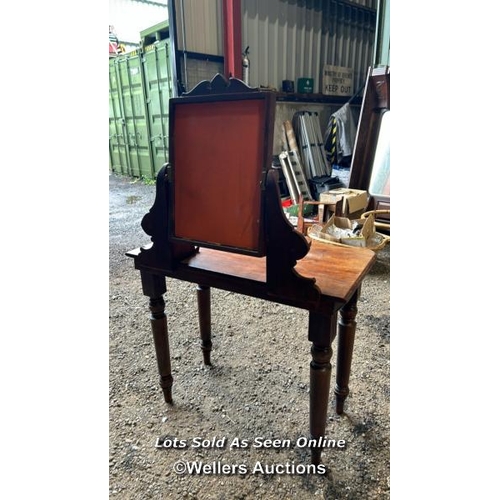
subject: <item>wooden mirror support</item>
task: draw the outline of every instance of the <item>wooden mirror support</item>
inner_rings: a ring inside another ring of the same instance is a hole
[[[314,278],[306,278],[297,273],[294,268],[298,260],[306,256],[310,248],[310,244],[300,232],[294,229],[284,215],[280,200],[276,170],[270,170],[267,175],[266,190],[266,223],[267,259],[266,272],[267,282],[271,292],[282,296],[291,295],[313,303],[319,301],[320,293]]]

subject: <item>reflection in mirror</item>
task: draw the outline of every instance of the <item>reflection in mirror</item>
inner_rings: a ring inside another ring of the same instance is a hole
[[[369,193],[372,195],[385,196],[390,197],[390,109],[384,112],[381,120],[379,133],[370,182],[369,189]]]

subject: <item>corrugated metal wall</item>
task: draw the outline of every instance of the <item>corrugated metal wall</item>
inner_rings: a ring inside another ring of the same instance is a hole
[[[223,23],[222,0],[176,0],[177,49],[182,51],[184,50],[198,53],[223,56]]]
[[[224,65],[223,61],[224,51],[223,36],[224,32],[223,21],[222,0],[172,0],[174,6],[175,24],[175,43],[177,58],[176,76],[181,83],[179,93],[190,90],[202,80],[210,80],[215,74],[224,72]]]
[[[249,82],[251,86],[266,85],[281,89],[282,80],[286,79],[296,81],[301,77],[314,78],[314,92],[319,92],[321,87],[321,75],[325,64],[352,68],[354,73],[354,86],[355,92],[363,85],[368,67],[372,64],[376,23],[376,0],[343,1],[339,0],[242,0],[242,47],[250,46],[250,75]]]
[[[374,59],[374,66],[383,65],[390,66],[390,0],[378,0],[378,11],[377,16],[378,20],[377,24],[376,47],[376,53]]]

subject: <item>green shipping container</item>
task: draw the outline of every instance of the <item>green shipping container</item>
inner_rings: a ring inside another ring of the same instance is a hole
[[[128,152],[125,137],[125,126],[122,113],[122,107],[119,81],[114,60],[110,60],[109,73],[109,136],[110,170],[119,174],[129,175],[129,161],[127,157]]]
[[[110,168],[113,172],[138,177],[154,178],[162,166],[168,159],[168,103],[172,93],[172,84],[169,53],[169,40],[163,40],[142,49],[109,60],[109,136]]]
[[[148,111],[151,155],[154,175],[156,175],[164,163],[168,161],[168,130],[169,100],[173,95],[171,71],[169,54],[170,54],[169,40],[164,41],[145,48],[143,60],[145,81],[145,93]]]

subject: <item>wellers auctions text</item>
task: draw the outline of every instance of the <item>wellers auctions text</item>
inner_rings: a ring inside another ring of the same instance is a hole
[[[246,464],[231,464],[224,462],[216,461],[212,462],[192,461],[179,461],[174,464],[174,471],[179,475],[232,475],[261,474],[296,475],[315,474],[324,475],[327,471],[326,466],[322,464],[296,464],[293,462],[264,464],[259,461],[255,463],[252,467]]]

